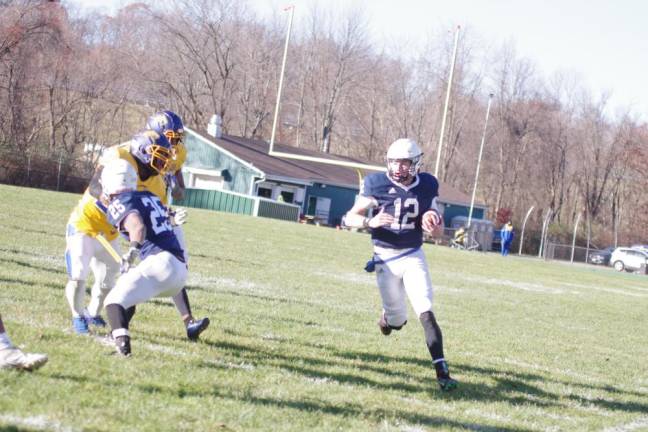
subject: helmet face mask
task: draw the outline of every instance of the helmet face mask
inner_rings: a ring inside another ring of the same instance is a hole
[[[156,172],[160,174],[165,174],[169,168],[173,156],[173,152],[170,144],[166,137],[152,130],[147,130],[133,137],[131,144],[131,154],[142,163],[150,167]]]
[[[416,175],[416,171],[414,169],[415,163],[410,159],[388,159],[387,162],[389,176],[394,180],[400,183],[401,182],[407,181],[410,177],[414,177]]]
[[[422,164],[422,157],[423,153],[414,140],[402,138],[394,141],[390,146],[386,154],[388,174],[390,178],[397,182],[401,183],[415,177],[418,173]],[[409,160],[409,164],[403,163]]]
[[[150,166],[156,171],[161,174],[166,173],[169,167],[170,163],[173,158],[173,151],[162,146],[153,144],[147,147],[147,151],[150,153],[151,157]]]

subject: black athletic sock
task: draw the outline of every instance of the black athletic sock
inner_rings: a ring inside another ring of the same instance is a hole
[[[191,317],[192,315],[191,306],[190,305],[186,288],[182,288],[182,290],[172,298],[177,310],[183,318],[187,316]]]
[[[132,318],[132,313],[129,318],[127,311],[124,308],[124,307],[118,304],[110,304],[105,307],[110,326],[113,330],[122,328],[124,329],[128,329],[130,318]],[[132,309],[134,314],[134,306],[128,310],[130,311]]]
[[[432,311],[428,311],[421,314],[419,318],[424,329],[427,346],[433,361],[444,359],[443,342],[441,330],[437,323],[434,315]],[[435,362],[435,368],[439,363],[441,362]]]
[[[136,311],[136,306],[132,306],[129,308],[125,310],[127,311],[125,311],[128,324],[129,324]]]

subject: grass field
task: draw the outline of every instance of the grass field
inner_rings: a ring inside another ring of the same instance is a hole
[[[29,352],[46,352],[51,359],[44,368],[32,373],[0,371],[0,431],[35,430],[70,430],[321,431],[336,430],[369,431],[477,430],[495,431],[582,430],[627,431],[648,430],[648,277],[592,267],[453,250],[442,246],[425,246],[435,287],[435,310],[444,333],[446,356],[461,387],[449,394],[438,390],[418,320],[414,316],[403,330],[384,338],[376,326],[381,304],[373,276],[361,270],[371,253],[368,235],[292,223],[191,209],[185,230],[191,255],[189,293],[196,316],[209,316],[213,323],[197,344],[186,341],[179,316],[169,300],[159,299],[140,306],[131,326],[134,357],[121,359],[92,338],[73,335],[65,296],[64,231],[67,216],[79,196],[0,185],[0,310],[11,338]]]

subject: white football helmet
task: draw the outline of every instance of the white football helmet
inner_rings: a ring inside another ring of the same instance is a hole
[[[135,170],[129,162],[123,159],[114,159],[105,165],[102,172],[100,181],[103,189],[103,194],[108,197],[124,192],[129,191],[136,190],[138,178]]]
[[[402,138],[393,142],[390,146],[386,154],[388,173],[390,177],[399,182],[405,180],[399,173],[392,172],[389,162],[393,160],[400,160],[404,159],[411,160],[411,164],[408,175],[415,176],[420,169],[422,162],[422,157],[423,153],[418,145],[414,140],[406,138]]]

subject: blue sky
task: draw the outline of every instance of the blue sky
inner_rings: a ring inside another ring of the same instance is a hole
[[[410,41],[420,40],[440,25],[447,29],[457,25],[468,28],[487,44],[496,45],[513,40],[519,54],[532,60],[544,76],[556,71],[565,71],[576,74],[592,92],[612,91],[611,107],[630,106],[643,120],[648,120],[648,84],[644,81],[648,73],[648,2],[636,0],[517,0],[304,0],[248,0],[262,16],[291,3],[296,5],[295,20],[300,20],[316,2],[323,9],[362,7],[369,18],[370,30],[377,40],[398,39]],[[63,0],[71,3],[108,12],[132,1],[126,0]]]

